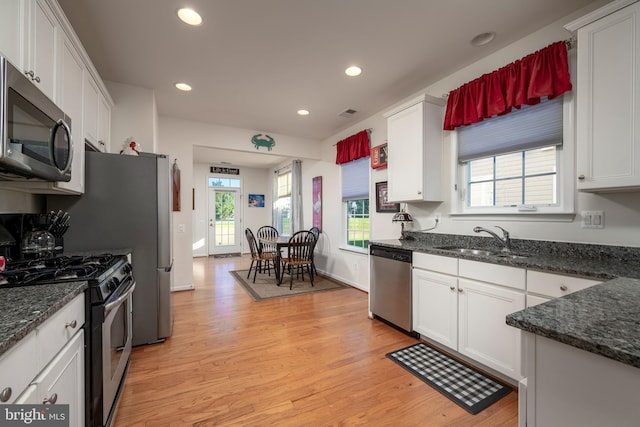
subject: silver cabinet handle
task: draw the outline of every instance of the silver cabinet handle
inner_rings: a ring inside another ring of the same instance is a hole
[[[565,285],[561,285],[560,288],[561,291],[567,291],[568,289],[569,288]]]
[[[54,393],[50,398],[46,399],[43,400],[43,404],[55,404],[58,398],[57,393]]]
[[[69,327],[74,328],[76,328],[77,324],[77,322],[76,320],[72,320],[72,321],[65,324],[65,328]]]
[[[32,79],[38,83],[40,83],[41,80],[39,76],[37,76]]]
[[[0,393],[0,402],[7,402],[10,398],[12,394],[12,390],[11,387],[5,387]]]
[[[454,291],[455,289],[454,285],[453,287],[452,285],[450,288],[451,291]]]
[[[579,175],[578,178],[579,180],[583,180],[585,179],[585,175]]]
[[[463,292],[463,289],[462,288],[458,288],[458,292],[461,293]]]
[[[417,191],[417,194],[420,195],[422,194],[422,191]]]
[[[31,70],[27,71],[25,71],[24,74],[28,76],[32,79],[34,78],[34,72]]]

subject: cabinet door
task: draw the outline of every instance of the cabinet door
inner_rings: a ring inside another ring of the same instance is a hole
[[[427,271],[414,268],[412,278],[413,300],[413,330],[452,349],[457,351],[458,331],[458,302],[457,277]]]
[[[80,330],[42,372],[35,381],[38,387],[38,395],[41,403],[69,404],[69,426],[74,427],[84,426],[84,332]]]
[[[61,62],[59,70],[61,75],[60,78],[61,85],[60,98],[60,104],[64,112],[71,117],[71,127],[73,147],[73,155],[70,182],[61,182],[57,184],[60,187],[78,193],[82,193],[84,189],[84,145],[83,122],[83,92],[84,66],[83,62],[68,38],[65,37],[62,42]]]
[[[106,152],[110,152],[110,133],[111,111],[110,107],[103,95],[99,97],[98,114],[98,142],[100,150]]]
[[[48,96],[52,100],[56,101],[55,95],[56,45],[57,30],[58,26],[55,17],[44,0],[32,0],[31,7],[31,15],[30,22],[28,51],[27,55],[28,61],[25,71],[30,74],[32,80],[44,94]]]
[[[0,53],[6,57],[11,63],[19,69],[22,69],[23,64],[22,57],[22,44],[24,40],[24,36],[25,32],[24,27],[24,1],[13,0],[11,1],[0,1]]]
[[[524,292],[505,288],[489,284],[459,278],[459,323],[459,352],[516,380],[521,380],[520,357],[520,343],[521,337],[519,329],[508,326],[504,320],[507,315],[525,308],[525,297]]]
[[[99,90],[97,85],[89,73],[85,73],[84,86],[84,137],[91,145],[97,149],[99,149],[98,140],[98,120]]]
[[[640,83],[640,3],[636,3],[596,21],[578,30],[577,128],[578,178],[577,189],[590,191],[640,188],[640,91],[637,87]]]
[[[388,201],[393,202],[423,200],[423,143],[424,139],[423,130],[424,102],[420,102],[388,117],[387,121],[388,143]]]

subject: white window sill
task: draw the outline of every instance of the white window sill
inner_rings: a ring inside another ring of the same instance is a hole
[[[516,222],[520,221],[525,222],[573,222],[576,214],[573,212],[550,212],[476,212],[450,213],[450,217],[455,221],[478,220],[488,220],[511,221]]]
[[[341,251],[350,252],[352,253],[364,255],[368,255],[369,251],[368,248],[359,248],[346,246],[342,246],[338,248]]]

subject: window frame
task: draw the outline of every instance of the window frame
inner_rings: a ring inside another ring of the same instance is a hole
[[[540,217],[544,216],[548,219],[569,220],[565,217],[575,215],[575,148],[575,134],[574,130],[575,114],[575,99],[574,90],[563,94],[563,145],[556,147],[557,177],[557,205],[551,206],[534,206],[522,205],[511,207],[507,206],[467,207],[468,177],[468,162],[458,163],[458,144],[457,131],[451,131],[451,145],[452,185],[451,195],[452,205],[452,216],[471,217],[502,216],[511,220],[527,220],[532,216]]]
[[[291,227],[292,211],[293,211],[292,200],[293,174],[291,169],[284,169],[276,173],[274,184],[276,187],[275,192],[275,199],[273,202],[273,213],[275,218],[275,211],[279,209],[278,206],[280,201],[288,199],[289,201],[289,227]],[[288,183],[288,192],[282,195],[280,195],[279,181],[281,177],[285,176],[289,174]],[[274,226],[281,235],[289,235],[293,234],[292,230],[285,230],[283,226],[285,221],[276,222],[274,217]],[[282,220],[283,216],[281,215],[278,217]]]

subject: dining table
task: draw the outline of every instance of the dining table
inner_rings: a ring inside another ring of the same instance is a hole
[[[281,283],[280,277],[281,259],[282,258],[281,251],[286,248],[287,248],[289,244],[289,240],[291,236],[285,235],[281,235],[276,237],[266,237],[258,238],[260,243],[263,248],[265,247],[275,252],[274,264],[274,268],[276,276],[276,281],[279,286]]]

